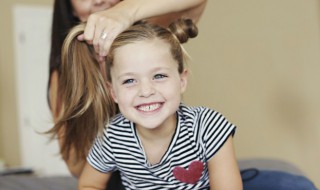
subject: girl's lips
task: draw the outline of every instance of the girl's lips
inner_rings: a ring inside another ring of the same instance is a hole
[[[139,111],[147,112],[151,112],[160,108],[162,104],[163,103],[154,103],[150,104],[146,104],[140,105],[136,107]]]

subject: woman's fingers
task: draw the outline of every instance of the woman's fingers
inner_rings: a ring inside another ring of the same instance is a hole
[[[124,15],[127,15],[120,12],[111,11],[111,9],[109,10],[103,11],[95,13],[89,16],[85,30],[84,35],[84,39],[89,43],[93,44],[95,51],[101,56],[106,56],[113,41],[116,37],[119,34],[131,25],[132,20]]]
[[[120,32],[117,32],[115,28],[114,28],[110,30],[107,31],[109,32],[104,32],[102,36],[102,37],[106,37],[105,38],[100,40],[99,45],[99,52],[98,52],[100,56],[106,56],[108,53],[112,43],[116,37]]]
[[[90,15],[87,21],[87,22],[84,33],[84,38],[88,43],[93,45],[96,53],[99,53],[100,51],[101,44],[104,44],[108,36],[107,27],[107,25],[110,25],[110,18],[108,18],[101,13],[103,12],[98,12]]]
[[[88,18],[84,32],[84,39],[89,42],[93,42],[93,39],[95,31],[96,20],[97,18],[95,14],[93,14],[88,17]]]
[[[81,34],[77,36],[77,40],[82,41],[86,40],[84,38],[84,34]]]

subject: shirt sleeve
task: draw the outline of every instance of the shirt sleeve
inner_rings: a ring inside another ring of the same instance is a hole
[[[229,137],[231,135],[233,136],[235,132],[236,126],[235,126],[231,123],[221,114],[215,111],[205,108],[207,109],[204,109],[200,117],[201,122],[202,134],[202,139],[205,150],[206,159],[209,160],[214,156],[217,151],[221,148]]]
[[[107,133],[104,133],[103,136],[100,136],[96,138],[94,143],[88,154],[87,159],[88,163],[94,168],[99,171],[105,173],[113,171],[117,168],[114,161],[114,157],[112,152],[112,148],[110,142],[107,137]]]

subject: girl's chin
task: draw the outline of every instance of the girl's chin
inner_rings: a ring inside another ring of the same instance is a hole
[[[150,122],[136,122],[136,127],[142,128],[148,130],[154,130],[158,128],[161,124],[162,123]]]

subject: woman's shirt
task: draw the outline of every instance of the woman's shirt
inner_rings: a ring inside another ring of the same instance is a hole
[[[101,172],[108,172],[118,170],[120,171],[123,184],[127,189],[193,189],[209,189],[209,175],[207,163],[223,145],[230,135],[233,135],[235,131],[235,126],[226,120],[220,113],[205,107],[189,107],[181,104],[177,112],[177,125],[175,133],[167,150],[158,164],[152,165],[148,163],[143,149],[133,123],[128,120],[121,114],[119,114],[113,118],[105,129],[103,135],[97,138],[88,156],[88,161],[91,166]]]

